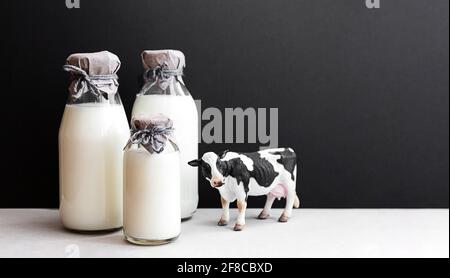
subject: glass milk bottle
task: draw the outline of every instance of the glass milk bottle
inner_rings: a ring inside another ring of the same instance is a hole
[[[168,243],[176,239],[180,233],[181,224],[180,205],[180,156],[178,147],[173,136],[174,131],[172,121],[163,115],[152,117],[145,115],[137,115],[132,118],[131,125],[131,136],[125,148],[124,161],[124,235],[129,242],[142,245],[156,245]]]
[[[67,229],[79,231],[103,231],[114,230],[122,227],[123,155],[123,148],[129,138],[129,128],[125,112],[118,92],[118,83],[116,74],[120,67],[120,62],[117,56],[107,51],[95,53],[74,54],[68,57],[64,70],[70,73],[71,79],[68,98],[59,131],[59,162],[60,184],[60,215],[63,224]]]
[[[174,50],[157,50],[155,51],[144,51],[141,56],[145,71],[144,78],[145,84],[137,96],[133,108],[132,115],[145,114],[155,115],[161,113],[170,118],[173,122],[180,152],[181,188],[181,217],[184,219],[190,218],[196,210],[198,202],[198,182],[197,169],[190,167],[187,163],[198,156],[198,116],[195,103],[184,83],[182,77],[183,69],[185,65],[185,58],[182,52]]]

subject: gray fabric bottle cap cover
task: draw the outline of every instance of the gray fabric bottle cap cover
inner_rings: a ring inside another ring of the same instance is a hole
[[[141,55],[143,66],[145,70],[144,78],[146,82],[151,84],[156,83],[163,90],[165,90],[173,80],[174,77],[180,82],[184,84],[181,77],[183,73],[183,69],[185,66],[185,58],[184,54],[180,51],[176,50],[144,50]]]
[[[150,116],[142,114],[133,117],[131,121],[131,136],[125,148],[126,148],[133,144],[137,144],[141,145],[150,153],[159,153],[163,152],[166,146],[167,142],[171,143],[175,151],[179,150],[175,140],[173,124],[172,120],[161,114],[154,116]]]
[[[66,65],[62,68],[72,74],[72,81],[69,87],[69,91],[75,98],[79,98],[83,94],[89,91],[93,91],[97,94],[101,94],[107,97],[117,92],[119,84],[117,75],[116,74],[120,68],[121,63],[117,55],[107,51],[100,51],[102,52],[88,53],[78,53],[70,55],[66,61]]]

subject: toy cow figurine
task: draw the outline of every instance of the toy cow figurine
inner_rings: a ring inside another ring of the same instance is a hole
[[[269,149],[251,153],[241,153],[226,151],[219,155],[212,152],[205,153],[201,159],[193,160],[187,163],[194,167],[200,167],[203,175],[210,183],[212,187],[218,189],[220,193],[223,212],[218,224],[220,226],[227,225],[229,220],[229,204],[237,199],[237,205],[239,213],[234,229],[236,231],[241,231],[245,224],[245,213],[247,205],[247,196],[253,196],[268,195],[264,208],[257,218],[261,219],[265,219],[269,216],[272,205],[275,198],[286,197],[286,205],[284,210],[279,218],[279,222],[287,222],[292,212],[293,208],[298,208],[300,204],[299,199],[296,193],[296,175],[297,165],[295,152],[290,148],[278,148],[276,149]]]

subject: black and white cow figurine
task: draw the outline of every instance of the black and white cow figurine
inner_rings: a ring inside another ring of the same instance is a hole
[[[212,187],[218,189],[220,193],[223,212],[218,224],[220,226],[228,225],[229,219],[229,204],[237,199],[237,205],[239,213],[234,229],[236,231],[241,231],[245,224],[245,213],[247,205],[247,196],[253,196],[268,195],[264,208],[257,218],[261,219],[265,219],[269,216],[272,205],[275,198],[286,197],[286,205],[284,210],[279,218],[279,222],[287,222],[292,213],[293,208],[298,208],[300,204],[296,191],[297,162],[295,152],[290,148],[278,148],[276,149],[268,149],[251,153],[241,153],[226,151],[220,155],[210,152],[204,154],[201,159],[192,160],[188,164],[194,167],[200,167],[203,175],[210,183]]]

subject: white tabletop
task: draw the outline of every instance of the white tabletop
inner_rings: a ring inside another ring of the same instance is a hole
[[[255,220],[259,210],[249,209],[247,215],[247,224],[243,232],[234,232],[231,225],[219,228],[216,223],[220,215],[220,209],[199,209],[192,219],[182,223],[182,234],[178,240],[168,245],[152,247],[134,246],[124,241],[121,231],[102,235],[85,235],[68,232],[61,227],[57,210],[38,210],[34,209],[12,210],[2,209],[0,213],[0,257],[187,257],[407,257],[449,257],[449,209],[429,210],[359,210],[304,209],[296,210],[288,223],[277,223],[276,218],[282,211],[274,209],[272,218],[265,220]],[[232,210],[232,218],[236,216],[236,211]]]

